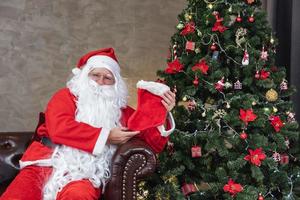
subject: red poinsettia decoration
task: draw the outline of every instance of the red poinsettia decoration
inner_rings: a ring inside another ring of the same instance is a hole
[[[215,31],[220,31],[218,32],[222,33],[229,28],[225,27],[225,25],[224,27],[222,23],[223,19],[222,17],[221,19],[217,13],[215,16],[216,17],[216,21],[213,28],[212,27],[212,31],[217,32]]]
[[[168,62],[168,66],[165,70],[165,73],[170,74],[175,74],[182,71],[183,69],[183,64],[179,62],[181,61],[178,60],[178,58],[173,61],[171,62]]]
[[[195,64],[192,68],[193,71],[200,70],[203,74],[207,74],[207,72],[209,68],[209,66],[207,64],[205,59],[202,59],[199,63]]]
[[[260,79],[264,80],[268,78],[270,74],[270,72],[266,71],[263,69],[261,70],[260,71]]]
[[[262,161],[266,158],[266,156],[264,152],[263,153],[262,148],[259,148],[254,150],[250,149],[249,150],[249,155],[245,156],[244,159],[245,160],[249,161],[253,164],[257,166],[260,166]]]
[[[226,192],[230,193],[230,194],[232,197],[236,195],[238,193],[242,191],[243,189],[242,185],[239,184],[234,182],[232,179],[229,179],[228,183],[225,186],[224,184],[223,190]]]
[[[222,92],[224,88],[225,83],[224,82],[224,77],[222,77],[222,79],[218,81],[218,82],[214,84],[215,89],[219,91],[220,92]]]
[[[269,118],[273,127],[274,127],[275,131],[278,132],[280,131],[281,127],[285,126],[284,125],[279,116],[270,116],[270,118]]]
[[[188,34],[196,32],[195,31],[195,23],[194,22],[190,22],[186,24],[184,28],[180,33],[182,36],[188,35]]]
[[[254,114],[252,109],[245,110],[241,109],[240,110],[240,118],[247,126],[248,122],[254,121],[257,117],[258,116]]]

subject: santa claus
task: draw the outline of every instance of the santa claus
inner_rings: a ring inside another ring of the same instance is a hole
[[[20,161],[20,172],[2,196],[1,200],[22,199],[38,200],[43,199],[47,200],[64,199],[99,199],[101,192],[110,176],[110,169],[111,159],[118,145],[126,142],[133,137],[138,137],[144,140],[158,153],[163,149],[168,140],[168,136],[174,129],[175,124],[171,114],[169,113],[167,119],[170,131],[166,131],[162,125],[135,132],[126,128],[129,118],[134,115],[135,111],[127,105],[127,98],[128,94],[126,85],[120,74],[120,67],[112,47],[89,52],[80,59],[76,68],[72,70],[74,74],[67,83],[67,87],[56,92],[50,100],[45,111],[45,122],[38,127],[37,132],[39,140],[32,142]],[[175,94],[167,89],[161,96],[161,103],[167,112],[175,106]]]

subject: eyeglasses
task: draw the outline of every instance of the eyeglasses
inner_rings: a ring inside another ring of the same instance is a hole
[[[96,82],[100,81],[101,79],[103,83],[106,84],[111,85],[115,83],[115,81],[114,77],[109,74],[92,73],[91,73],[90,72],[88,76],[93,80]]]

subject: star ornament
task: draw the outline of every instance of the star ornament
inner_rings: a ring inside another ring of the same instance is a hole
[[[240,118],[247,126],[248,122],[254,121],[257,117],[258,116],[254,114],[252,109],[245,110],[241,109],[240,110]]]
[[[229,193],[232,197],[236,196],[236,194],[242,191],[243,191],[243,189],[242,185],[239,184],[234,182],[232,179],[229,179],[228,183],[224,185],[223,189],[224,191]]]
[[[267,51],[262,51],[261,54],[261,59],[267,61],[268,60],[268,56],[269,56]]]
[[[199,63],[195,64],[192,68],[192,71],[200,70],[203,74],[207,74],[207,72],[209,68],[209,66],[207,64],[205,59],[202,59]]]
[[[245,156],[244,159],[244,160],[248,161],[252,164],[257,166],[261,166],[261,163],[264,159],[265,161],[266,156],[264,152],[263,153],[262,148],[259,148],[254,150],[250,149],[249,150],[249,155]]]

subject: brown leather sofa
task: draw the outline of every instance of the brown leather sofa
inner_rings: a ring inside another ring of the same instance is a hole
[[[105,189],[104,199],[115,200],[137,200],[137,183],[149,176],[154,172],[157,163],[156,156],[152,150],[144,141],[137,139],[133,139],[119,147],[113,158],[111,169],[112,173],[111,179]],[[2,132],[0,135],[0,196],[10,182],[16,175],[19,169],[19,162],[18,162],[29,143],[34,132]]]

